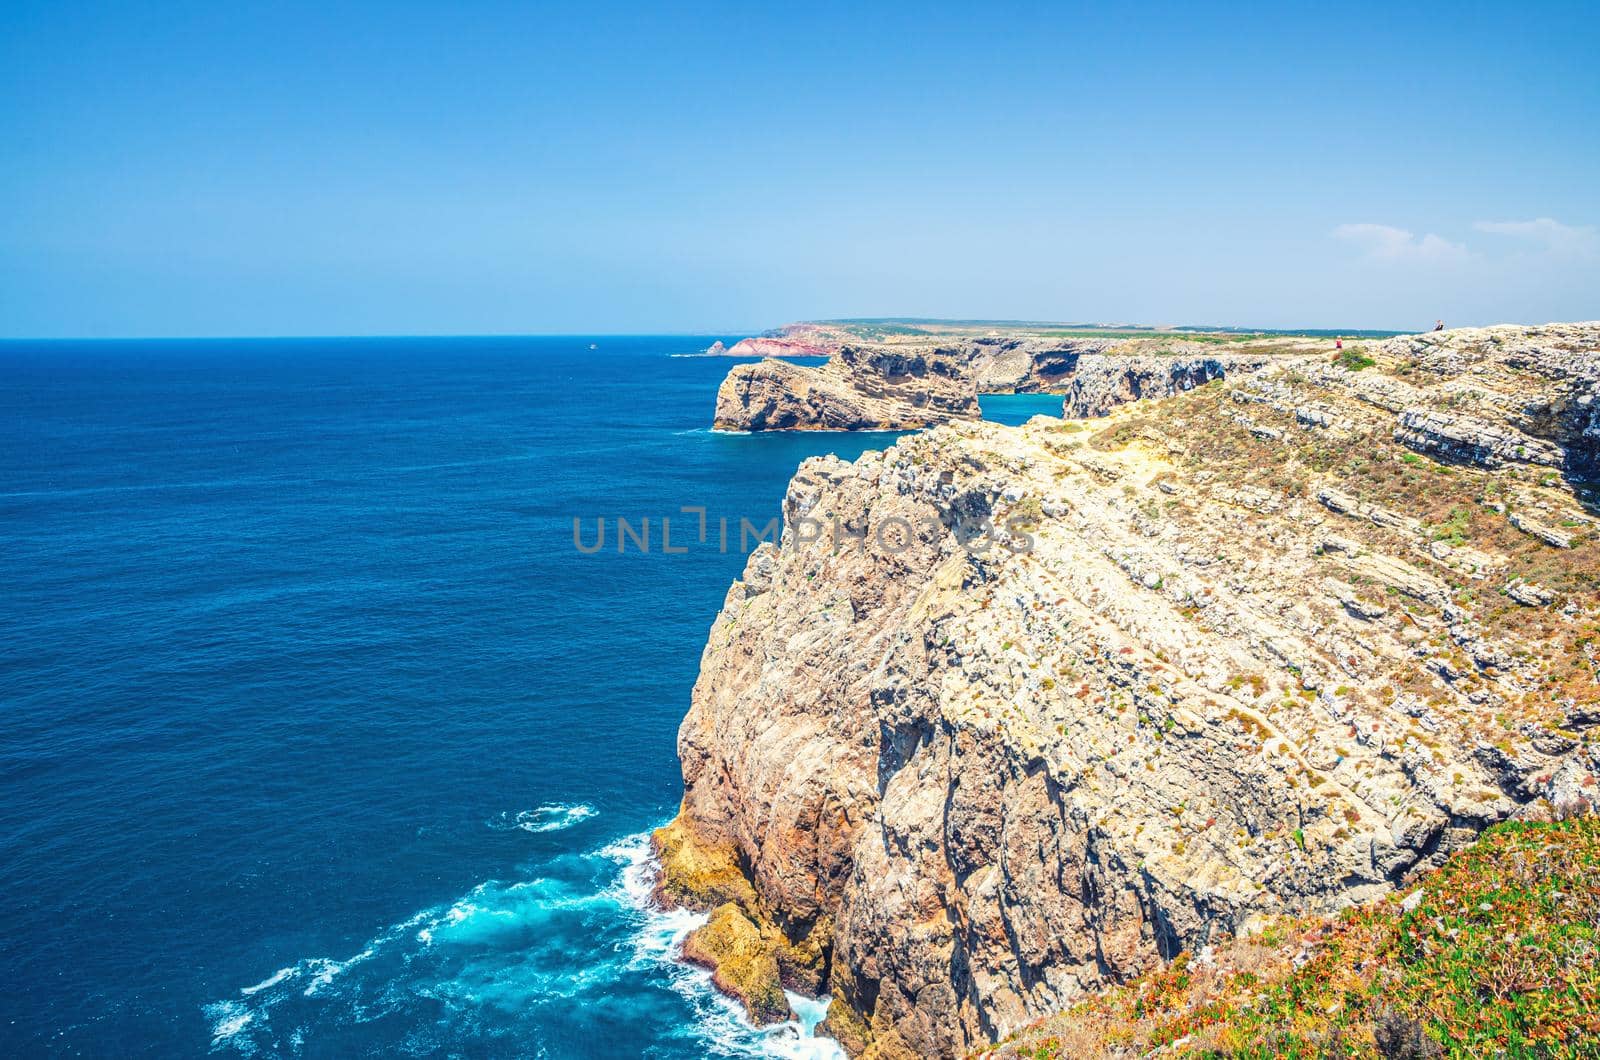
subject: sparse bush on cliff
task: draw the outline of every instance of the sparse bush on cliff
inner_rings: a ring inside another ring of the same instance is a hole
[[[1367,354],[1365,347],[1361,346],[1352,346],[1339,351],[1334,360],[1340,366],[1351,371],[1358,371],[1372,367],[1376,364],[1375,360]]]

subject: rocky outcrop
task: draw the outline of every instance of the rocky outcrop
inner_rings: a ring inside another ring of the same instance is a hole
[[[1428,408],[1409,408],[1401,414],[1394,435],[1396,441],[1414,450],[1446,460],[1473,463],[1488,467],[1497,467],[1510,462],[1523,462],[1559,468],[1565,461],[1565,453],[1559,446],[1532,438],[1512,428],[1505,428],[1472,416],[1459,415]]]
[[[773,337],[754,337],[741,340],[724,352],[726,356],[775,358],[796,357],[827,357],[836,352],[836,348],[800,339]]]
[[[835,329],[813,324],[800,323],[788,325],[760,335],[744,338],[728,348],[719,340],[706,350],[707,355],[722,356],[767,358],[812,357],[831,357],[843,347],[842,335]]]
[[[1208,355],[1198,356],[1165,355],[1099,356],[1082,363],[1068,381],[1062,414],[1072,418],[1102,417],[1117,406],[1141,399],[1169,397],[1234,373],[1253,371],[1273,362],[1273,355]]]
[[[771,984],[812,978],[835,997],[826,1027],[856,1055],[957,1056],[1094,991],[1279,912],[1324,913],[1383,894],[1533,802],[1577,803],[1595,798],[1600,546],[1591,507],[1563,474],[1540,464],[1433,461],[1395,434],[1407,408],[1468,411],[1460,395],[1489,387],[1504,398],[1471,404],[1473,419],[1561,446],[1567,469],[1587,459],[1582,376],[1600,333],[1591,325],[1555,340],[1537,329],[1506,329],[1497,342],[1442,333],[1419,354],[1379,343],[1365,371],[1294,357],[1153,403],[1120,406],[1103,422],[951,423],[848,463],[829,457],[804,462],[785,495],[783,541],[758,548],[713,623],[679,744],[686,790],[680,815],[661,841],[664,895],[720,912],[687,950],[711,964],[732,953],[738,966],[723,977],[758,1017],[775,1013]],[[1527,528],[1559,529],[1565,548]]]
[[[962,359],[942,350],[850,346],[822,366],[805,367],[772,360],[734,367],[718,389],[713,427],[724,430],[902,430],[918,428],[980,415],[975,382]]]
[[[1559,468],[1582,480],[1600,476],[1600,322],[1527,328],[1512,326],[1465,329],[1398,338],[1380,346],[1378,351],[1404,364],[1409,377],[1436,384],[1427,391],[1431,399],[1403,409],[1395,439],[1417,451],[1451,461],[1493,467],[1517,462]]]

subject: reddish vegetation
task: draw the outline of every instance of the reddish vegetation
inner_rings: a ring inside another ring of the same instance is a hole
[[[836,351],[836,347],[800,339],[763,337],[744,338],[726,351],[728,356],[754,357],[829,357]]]

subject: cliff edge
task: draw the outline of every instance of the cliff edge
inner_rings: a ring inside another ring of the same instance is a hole
[[[787,489],[783,541],[755,551],[712,626],[679,744],[686,790],[679,818],[658,836],[664,898],[715,911],[688,949],[706,964],[734,958],[723,978],[758,1019],[779,1016],[777,982],[831,992],[827,1029],[856,1056],[956,1056],[1270,916],[1319,914],[1378,898],[1471,843],[1483,828],[1538,804],[1584,804],[1596,795],[1600,550],[1595,501],[1580,483],[1600,468],[1600,324],[1478,329],[1391,340],[1328,357],[1292,357],[1086,422],[1038,417],[1022,428],[958,421],[848,463],[829,457],[805,461]]]
[[[881,329],[858,328],[875,339],[862,339],[836,325],[797,324],[725,349],[719,341],[708,354],[770,354],[763,362],[733,367],[719,389],[714,424],[718,429],[752,431],[780,429],[843,430],[896,430],[920,428],[955,419],[980,417],[977,394],[1056,393],[1064,394],[1066,416],[1101,416],[1125,402],[1173,394],[1230,374],[1252,371],[1276,360],[1327,347],[1327,340],[1296,336],[1161,336],[1051,337],[1025,333],[955,334],[940,342],[927,341],[932,336],[880,334]],[[827,363],[811,368],[779,361],[778,357],[828,355]]]

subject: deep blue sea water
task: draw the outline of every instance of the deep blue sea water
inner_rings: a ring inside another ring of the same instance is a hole
[[[1044,394],[1004,394],[1000,395],[980,395],[979,401],[984,419],[1015,426],[1023,424],[1033,417],[1039,415],[1058,417],[1062,414],[1064,398],[1060,395]]]
[[[719,435],[705,430],[726,360],[675,356],[705,348],[710,337],[0,343],[0,881],[9,914],[0,938],[0,1054],[329,1056],[417,1054],[657,1058],[800,1054],[823,1045],[746,1028],[699,974],[671,961],[671,944],[688,922],[644,907],[645,830],[670,818],[682,789],[673,745],[710,623],[744,557],[694,542],[684,505],[759,524],[774,516],[797,461],[825,450],[851,457],[893,436]],[[652,519],[652,554],[575,551],[571,519]],[[659,553],[659,518],[672,515],[685,555]]]

